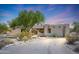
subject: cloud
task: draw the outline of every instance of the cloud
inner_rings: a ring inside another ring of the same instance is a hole
[[[47,20],[46,23],[49,24],[68,24],[74,22],[72,21],[76,21],[75,18],[76,17],[69,17],[71,18],[66,18],[60,19],[56,18],[58,19]]]
[[[73,8],[74,7],[68,7],[66,10],[60,13],[55,15],[48,18],[45,23],[52,24],[65,23],[69,23],[73,21],[71,20],[75,18],[70,15],[71,11]]]

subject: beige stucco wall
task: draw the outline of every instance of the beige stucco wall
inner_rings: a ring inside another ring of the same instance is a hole
[[[59,24],[55,25],[43,24],[44,25],[40,24],[42,25],[38,24],[40,25],[36,25],[32,28],[44,28],[44,33],[38,33],[39,36],[43,36],[41,35],[45,36],[43,35],[48,36],[55,36],[53,35],[61,37],[63,36],[63,29],[65,25],[65,35],[68,35],[70,31],[69,26],[68,24]],[[21,32],[21,31],[18,27],[17,29],[13,30],[8,34],[11,35],[15,35],[15,36]],[[48,28],[51,28],[51,33],[48,33]]]
[[[45,24],[45,25],[37,25],[34,28],[44,28],[44,33],[41,33],[41,35],[43,34],[43,35],[46,35],[46,36],[59,36],[59,37],[62,37],[63,36],[63,31],[64,31],[64,35],[68,35],[70,30],[69,28],[69,25],[67,24],[48,25],[48,24]],[[51,33],[48,33],[48,28],[51,28]],[[65,26],[65,27],[64,27]],[[64,30],[65,30],[65,31]]]

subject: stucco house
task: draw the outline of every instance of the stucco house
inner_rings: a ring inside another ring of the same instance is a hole
[[[35,35],[41,36],[45,36],[56,37],[63,37],[67,35],[69,35],[70,30],[69,25],[70,24],[59,24],[55,25],[43,24],[35,24],[37,25],[33,26],[32,31]],[[8,35],[15,36],[20,32],[21,32],[21,29],[20,28],[16,28],[16,29],[11,31],[11,32],[8,33]]]
[[[55,25],[43,24],[37,24],[32,28],[34,29],[38,31],[38,32],[35,33],[39,36],[48,36],[57,37],[55,36],[59,37],[63,37],[67,35],[69,35],[70,30],[69,25],[70,24],[59,24]]]

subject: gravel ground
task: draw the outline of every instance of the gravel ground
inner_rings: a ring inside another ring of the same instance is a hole
[[[76,53],[72,51],[72,50],[65,46],[66,40],[65,38],[53,38],[45,37],[42,37],[38,38],[25,42],[20,41],[22,42],[16,42],[13,44],[8,45],[2,48],[2,50],[0,50],[0,54],[74,54]]]

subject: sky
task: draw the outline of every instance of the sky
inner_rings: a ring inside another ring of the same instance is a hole
[[[31,10],[36,11],[36,10],[41,11],[44,15],[45,19],[45,23],[48,24],[68,24],[79,21],[79,5],[75,4],[77,5],[73,4],[0,4],[0,22],[3,23],[7,23],[7,22],[12,20],[13,19],[18,16],[19,12],[22,10],[27,10],[27,11]]]

